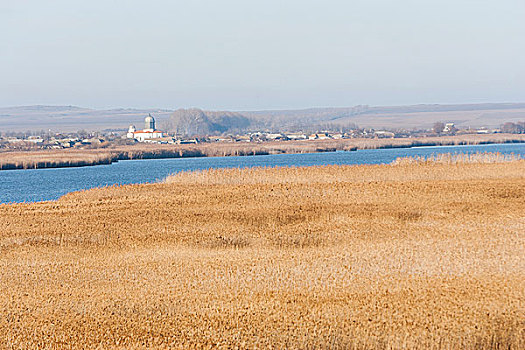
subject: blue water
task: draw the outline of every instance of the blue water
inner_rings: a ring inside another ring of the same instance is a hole
[[[496,152],[507,154],[511,153],[525,155],[525,144],[502,144],[494,145],[431,147],[421,147],[397,149],[363,150],[348,152],[335,152],[300,154],[287,154],[259,156],[197,158],[138,160],[121,161],[110,165],[104,165],[76,168],[44,169],[18,170],[0,171],[0,203],[15,202],[29,202],[49,200],[54,200],[67,193],[79,190],[116,184],[121,184],[154,182],[163,179],[170,174],[182,171],[216,168],[248,167],[305,166],[336,164],[372,164],[389,163],[399,157],[412,156],[428,156],[434,154],[455,153]]]

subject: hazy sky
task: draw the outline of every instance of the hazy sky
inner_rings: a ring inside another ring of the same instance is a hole
[[[173,108],[197,106],[208,109],[257,109],[332,106],[483,102],[525,102],[525,0],[175,0],[0,0],[0,106],[37,104],[74,105],[99,108],[116,107],[150,107]]]

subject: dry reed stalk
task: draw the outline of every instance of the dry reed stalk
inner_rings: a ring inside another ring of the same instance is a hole
[[[471,162],[471,158],[458,162],[403,162],[399,165],[223,170],[178,174],[164,183],[109,187],[68,194],[56,202],[0,205],[0,345],[13,348],[269,348],[393,349],[414,348],[447,349],[521,349],[525,348],[525,161]]]
[[[434,154],[430,156],[425,156],[407,157],[397,158],[393,163],[393,165],[413,164],[430,163],[442,163],[446,164],[469,163],[495,163],[521,160],[525,158],[523,155],[515,154],[507,154],[487,152],[482,153],[478,152],[477,153],[465,154],[453,154],[449,153],[439,154]]]

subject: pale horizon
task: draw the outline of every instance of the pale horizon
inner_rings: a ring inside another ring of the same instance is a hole
[[[525,104],[525,99],[522,101],[508,101],[461,103],[424,103],[404,104],[372,105],[360,104],[343,106],[343,105],[336,106],[332,105],[322,106],[311,106],[292,108],[280,108],[258,109],[229,109],[205,108],[198,106],[182,106],[169,108],[153,106],[141,106],[137,107],[119,106],[97,107],[86,106],[66,104],[42,104],[20,105],[12,105],[0,106],[0,109],[11,109],[33,107],[46,107],[55,108],[68,107],[92,110],[94,111],[113,110],[143,110],[147,111],[151,110],[168,111],[174,111],[180,109],[199,109],[209,111],[230,111],[234,112],[283,111],[295,111],[319,109],[341,109],[350,108],[358,106],[367,106],[371,108],[392,107],[432,106],[451,106],[474,105],[518,105]]]
[[[192,108],[244,111],[321,108],[362,105],[379,106],[396,106],[430,104],[518,103],[525,97],[525,21],[525,3],[517,0],[487,1],[392,1],[386,0],[364,1],[253,1],[227,0],[219,3],[209,0],[191,2],[175,1],[107,1],[26,0],[0,3],[0,38],[4,44],[0,50],[0,107],[36,105],[78,106],[96,109],[132,108],[143,109],[155,108],[164,109]]]

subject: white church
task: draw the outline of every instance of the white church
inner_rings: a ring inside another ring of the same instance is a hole
[[[128,128],[127,138],[134,139],[138,140],[140,142],[144,142],[151,139],[155,139],[164,137],[162,131],[156,130],[155,127],[155,119],[149,114],[145,119],[145,128],[142,130],[136,130],[135,125],[130,125],[129,130]]]

